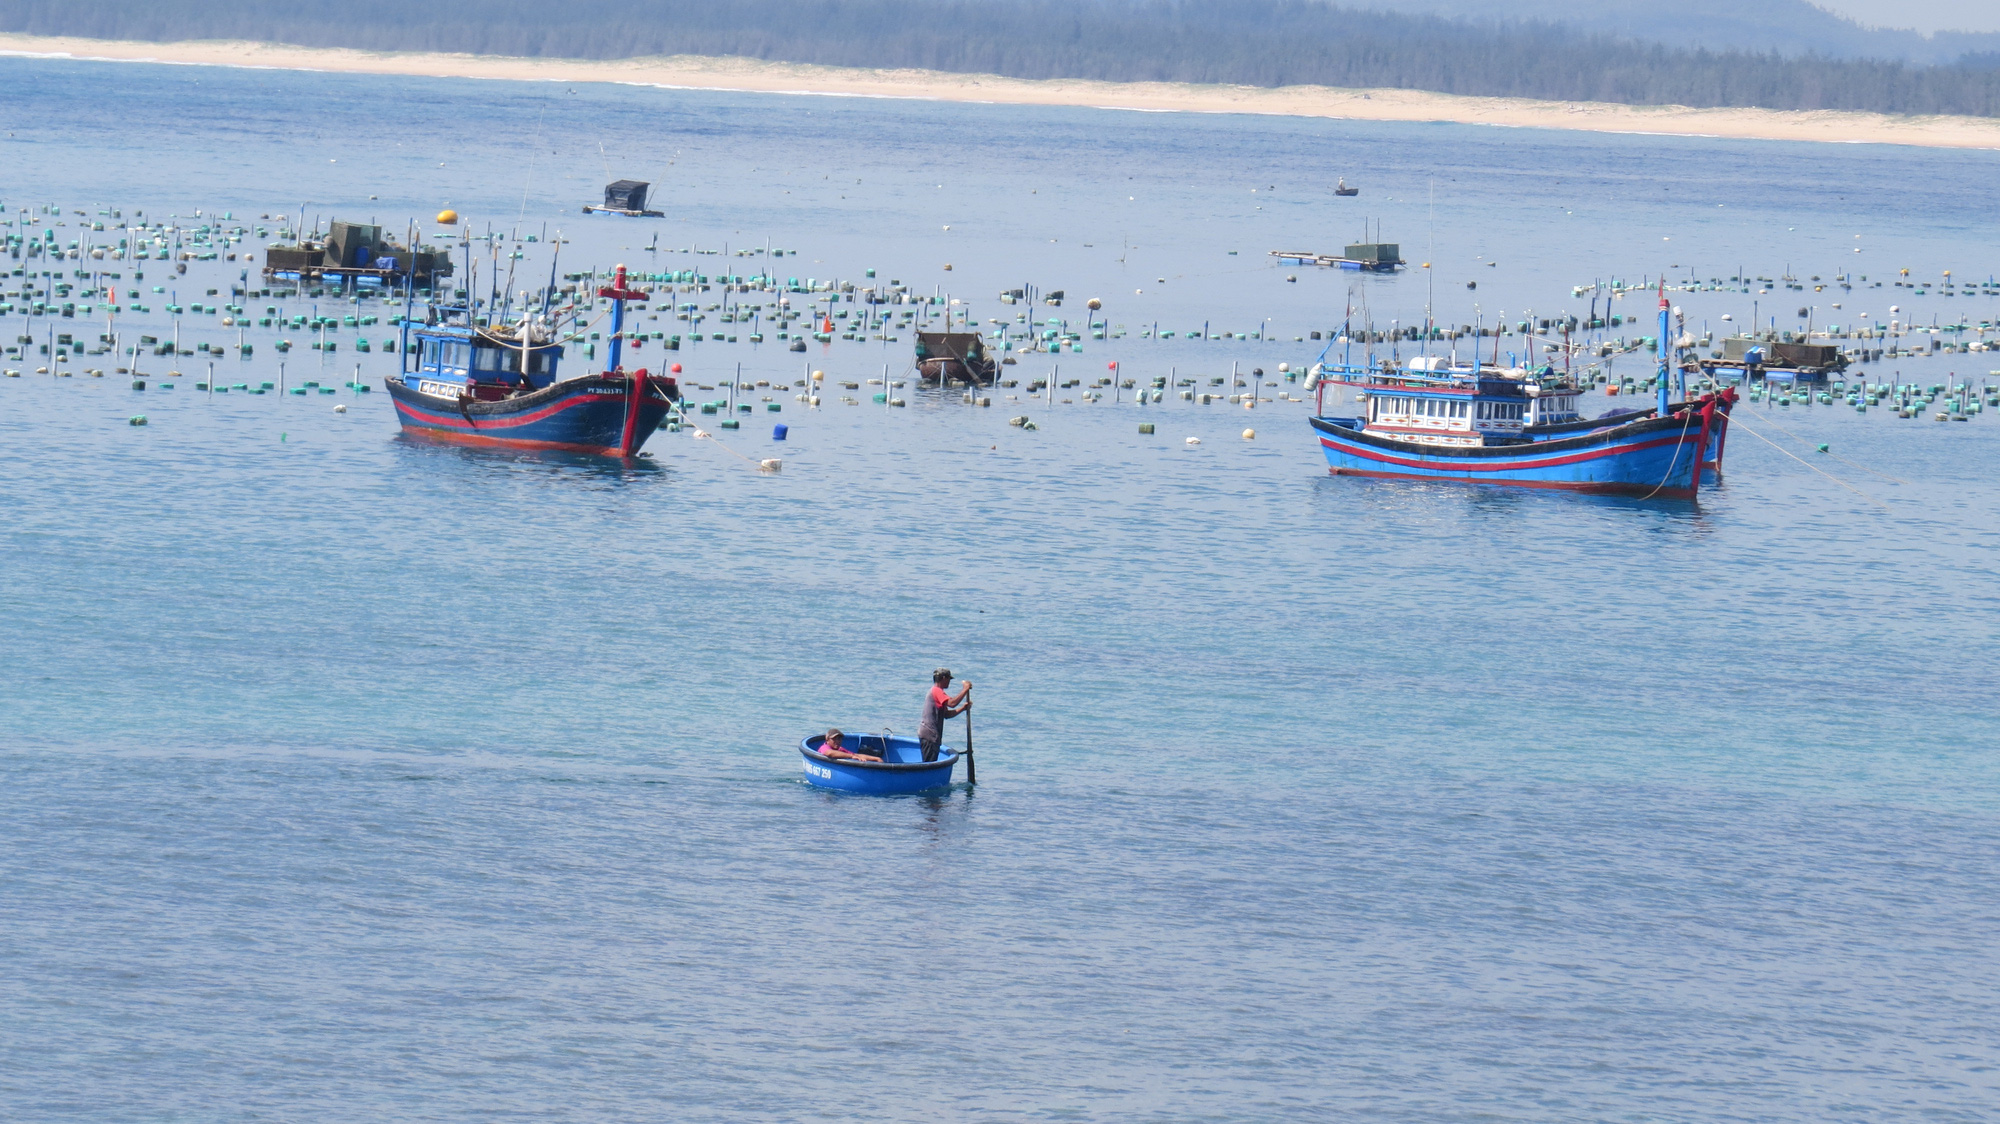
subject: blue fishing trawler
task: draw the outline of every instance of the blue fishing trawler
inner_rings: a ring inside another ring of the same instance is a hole
[[[1333,474],[1402,479],[1422,479],[1694,499],[1703,484],[1719,480],[1730,409],[1738,398],[1733,387],[1692,399],[1670,403],[1671,337],[1665,300],[1661,301],[1661,364],[1657,406],[1586,420],[1577,409],[1583,389],[1549,371],[1546,376],[1424,356],[1402,365],[1327,368],[1317,383],[1321,404],[1310,421]],[[1326,386],[1360,386],[1366,412],[1359,416],[1329,416],[1323,407]]]
[[[551,326],[529,313],[513,324],[478,325],[468,308],[448,310],[421,326],[404,319],[400,373],[384,380],[406,433],[464,444],[522,449],[556,450],[619,457],[633,457],[681,397],[676,378],[623,369],[620,362],[625,302],[647,300],[650,294],[628,287],[625,267],[620,265],[611,284],[596,293],[612,302],[608,363],[603,372],[565,379],[557,371],[563,352]]]

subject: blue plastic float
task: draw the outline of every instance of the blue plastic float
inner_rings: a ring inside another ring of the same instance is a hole
[[[962,755],[946,748],[934,762],[923,762],[920,746],[914,737],[848,734],[843,744],[856,752],[882,756],[880,763],[830,758],[819,753],[826,736],[818,733],[800,741],[805,779],[815,786],[849,792],[878,795],[901,795],[947,787],[953,783],[953,770]]]

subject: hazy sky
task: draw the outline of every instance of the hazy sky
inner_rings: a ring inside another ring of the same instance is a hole
[[[2000,32],[2000,0],[1809,0],[1819,7],[1867,25],[1898,28],[1912,28],[1919,31],[1962,30]]]

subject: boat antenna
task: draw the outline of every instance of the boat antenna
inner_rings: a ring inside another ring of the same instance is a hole
[[[408,374],[408,351],[410,324],[414,300],[414,272],[417,241],[415,221],[413,217],[406,226],[405,288],[406,292],[405,310],[400,327],[399,358],[399,374]]]
[[[517,259],[514,255],[515,251],[510,251],[510,261],[506,284],[502,291],[508,296],[508,307],[510,311],[513,293],[513,288]],[[497,277],[497,262],[495,272]]]
[[[1433,177],[1429,182],[1429,213],[1427,221],[1427,243],[1425,267],[1427,275],[1427,291],[1423,355],[1428,358],[1428,345],[1434,326],[1435,271],[1434,265],[1435,181]]]
[[[498,265],[498,249],[499,245],[489,224],[487,239],[489,243],[489,250],[492,260],[489,279],[490,293],[488,304],[489,320],[495,315],[494,310],[500,295]],[[510,255],[510,273],[509,278],[511,283],[512,259]]]
[[[548,287],[546,291],[542,311],[543,318],[547,317],[556,288],[557,278],[557,266],[559,261],[561,241],[561,233],[559,229],[556,234],[556,243],[551,263],[551,273]]]
[[[465,308],[468,328],[471,324],[471,307],[472,295],[475,290],[470,249],[469,223],[462,218],[460,227],[463,255],[466,266],[465,292],[466,296]]]
[[[1351,332],[1351,326],[1353,311],[1353,289],[1351,285],[1348,293],[1341,334],[1344,342],[1343,361],[1343,367],[1351,367],[1351,351],[1352,347]]]
[[[515,236],[518,240],[520,226],[525,217],[526,204],[531,187],[533,170],[542,138],[547,105],[545,101],[538,116],[535,142],[530,151],[530,158],[523,173],[523,194],[521,206],[515,225]]]

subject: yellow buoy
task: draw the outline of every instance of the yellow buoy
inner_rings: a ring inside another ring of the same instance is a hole
[[[1254,440],[1256,435],[1254,429],[1245,429],[1242,434],[1243,439],[1248,440]]]
[[[448,226],[457,224],[459,220],[459,214],[454,210],[450,209],[446,209],[439,212],[435,219],[438,224]]]

